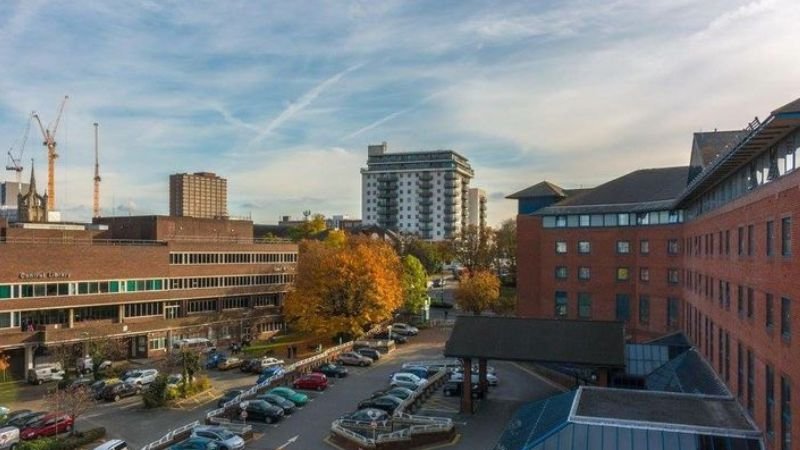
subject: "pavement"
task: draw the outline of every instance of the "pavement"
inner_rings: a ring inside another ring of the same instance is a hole
[[[415,360],[441,358],[445,342],[450,332],[450,328],[433,328],[424,330],[417,336],[368,368],[349,367],[350,375],[342,379],[330,379],[331,385],[325,392],[308,392],[312,400],[307,405],[277,424],[271,425],[260,423],[252,424],[257,437],[247,445],[249,450],[295,449],[300,450],[329,450],[334,447],[326,442],[332,421],[342,415],[355,410],[359,401],[369,397],[374,391],[385,388],[391,373],[400,369],[402,363]],[[459,413],[459,398],[445,397],[441,391],[434,394],[415,414],[449,417],[455,421],[459,438],[447,448],[462,449],[488,449],[493,447],[515,410],[523,403],[540,399],[558,392],[553,385],[525,367],[512,362],[492,361],[500,379],[500,385],[490,390],[488,398],[481,400],[476,415],[463,415]],[[227,389],[251,387],[257,376],[243,373],[235,369],[227,372],[208,371],[214,388],[211,394],[198,397],[195,401],[185,402],[180,408],[144,409],[139,396],[124,399],[117,403],[100,402],[78,421],[77,428],[82,429],[101,426],[107,428],[107,437],[125,439],[131,448],[140,448],[157,439],[170,430],[194,421],[204,419],[206,411],[215,407],[217,397]],[[43,409],[42,399],[47,386],[20,385],[13,388],[15,400],[7,405],[12,408]],[[443,319],[443,309],[432,309],[431,318]],[[458,313],[452,309],[448,314],[451,319]]]

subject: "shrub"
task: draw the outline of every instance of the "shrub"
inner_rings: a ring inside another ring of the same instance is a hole
[[[155,408],[165,406],[167,402],[167,376],[163,374],[159,374],[142,396],[143,401],[145,408]]]
[[[106,432],[105,428],[99,427],[76,433],[75,435],[60,439],[51,437],[42,438],[29,441],[22,441],[17,444],[16,450],[74,450],[96,441],[105,436]]]

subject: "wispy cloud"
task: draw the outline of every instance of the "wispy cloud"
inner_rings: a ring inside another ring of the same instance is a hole
[[[411,106],[391,113],[347,135],[342,138],[342,140],[349,140],[366,132],[374,129],[384,124],[401,116],[416,110],[440,96],[450,89],[446,89],[428,96]]]

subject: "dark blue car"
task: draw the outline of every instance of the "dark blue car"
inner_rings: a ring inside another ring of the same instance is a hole
[[[284,373],[284,370],[282,366],[275,366],[269,367],[264,369],[259,377],[256,382],[256,384],[260,384],[272,377]]]
[[[206,362],[206,369],[212,369],[217,368],[219,364],[226,357],[221,353],[213,353],[208,356]]]

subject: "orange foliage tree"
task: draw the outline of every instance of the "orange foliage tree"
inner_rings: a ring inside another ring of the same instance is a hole
[[[500,282],[498,278],[493,272],[482,270],[473,273],[461,282],[455,293],[455,299],[458,305],[462,310],[471,312],[475,315],[480,315],[484,310],[497,308],[500,297]]]
[[[284,306],[284,314],[291,323],[300,330],[322,336],[344,333],[355,336],[359,335],[370,325],[390,319],[392,315],[403,303],[402,266],[399,258],[391,246],[385,242],[361,238],[347,240],[338,245],[316,241],[303,241],[300,246],[300,254],[294,288],[287,296]]]

